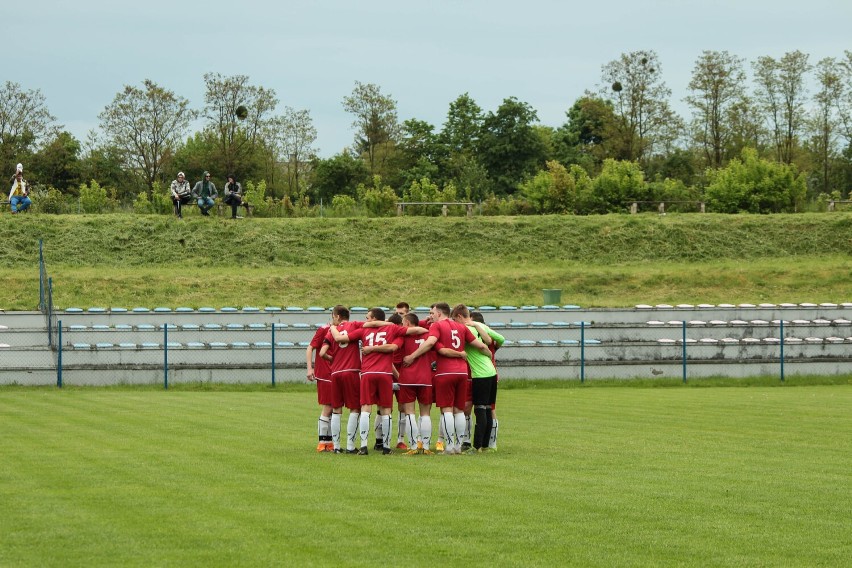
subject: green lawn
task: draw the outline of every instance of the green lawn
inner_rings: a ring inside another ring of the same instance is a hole
[[[502,391],[499,404],[501,431],[499,453],[473,456],[351,456],[314,453],[317,409],[313,392],[287,388],[237,392],[162,391],[143,389],[0,389],[0,565],[90,566],[95,565],[336,565],[545,565],[846,566],[852,556],[850,521],[852,495],[852,387],[841,385],[731,388],[521,388]]]

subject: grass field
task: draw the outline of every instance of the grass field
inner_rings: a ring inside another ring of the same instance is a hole
[[[228,566],[311,565],[484,565],[673,566],[847,566],[852,555],[850,516],[852,493],[852,388],[837,385],[733,388],[521,388],[504,390],[500,396],[500,445],[498,453],[473,456],[346,456],[315,453],[316,395],[302,388],[260,389],[250,392],[200,392],[141,389],[0,389],[0,566],[192,565]]]

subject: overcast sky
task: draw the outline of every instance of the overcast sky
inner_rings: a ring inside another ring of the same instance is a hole
[[[317,128],[320,155],[328,158],[353,142],[352,118],[343,111],[341,100],[352,91],[355,81],[374,83],[398,102],[399,119],[417,118],[442,127],[450,102],[467,91],[485,111],[494,111],[505,98],[514,96],[535,108],[542,123],[555,127],[565,123],[565,112],[584,91],[598,87],[602,66],[622,53],[644,49],[657,51],[675,110],[686,115],[687,86],[694,63],[703,50],[726,50],[747,60],[747,65],[761,55],[779,56],[797,49],[809,54],[811,63],[852,50],[852,3],[848,0],[750,0],[569,2],[552,0],[317,1],[255,0],[220,2],[83,0],[79,2],[28,0],[5,9],[10,20],[0,58],[3,79],[16,82],[26,89],[41,89],[51,112],[79,139],[98,126],[97,116],[126,84],[139,85],[147,78],[203,107],[204,72],[248,75],[252,84],[274,89],[283,106],[309,110]]]

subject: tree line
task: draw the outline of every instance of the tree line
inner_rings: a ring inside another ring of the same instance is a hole
[[[635,50],[603,65],[599,84],[585,91],[567,110],[562,126],[542,125],[533,106],[510,95],[495,110],[483,110],[467,92],[450,102],[444,123],[439,127],[417,118],[399,119],[396,100],[377,85],[358,82],[340,103],[352,118],[353,143],[331,158],[318,158],[317,135],[309,110],[281,106],[274,90],[253,84],[246,75],[204,74],[204,104],[195,108],[187,99],[149,80],[123,87],[99,115],[99,127],[80,142],[57,122],[41,92],[9,81],[0,89],[0,166],[10,173],[17,162],[25,162],[28,179],[53,200],[90,198],[93,186],[117,206],[134,204],[138,211],[159,200],[178,169],[197,179],[204,170],[235,174],[250,185],[261,211],[270,214],[309,214],[319,203],[342,211],[359,208],[377,216],[393,212],[395,201],[475,201],[494,213],[600,213],[627,210],[630,201],[706,202],[712,211],[799,211],[818,200],[848,198],[852,175],[852,51],[812,63],[808,55],[797,50],[776,58],[764,56],[750,63],[726,51],[704,51],[695,62],[685,99],[690,116],[676,114],[657,53]],[[190,131],[200,119],[202,129]]]

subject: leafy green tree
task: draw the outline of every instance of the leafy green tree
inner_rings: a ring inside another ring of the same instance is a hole
[[[104,142],[100,139],[95,131],[89,131],[86,140],[81,143],[81,155],[77,165],[79,182],[96,180],[101,186],[122,188],[132,186],[134,181],[124,169],[121,149]],[[73,185],[66,188],[67,193],[77,195],[79,185]],[[119,193],[119,197],[124,200],[128,199],[133,195],[132,191]]]
[[[811,67],[808,63],[808,55],[798,51],[786,53],[780,60],[767,56],[761,56],[753,64],[757,86],[756,96],[768,123],[777,160],[788,164],[792,163],[805,116],[804,107],[807,92],[805,78]]]
[[[204,171],[211,170],[215,171],[217,179],[234,172],[219,171],[210,164],[219,164],[218,158],[219,154],[219,141],[216,135],[208,129],[201,131],[197,131],[187,138],[184,144],[176,150],[168,175],[165,180],[169,184],[175,178],[178,171],[184,171],[188,180],[200,180]],[[241,183],[244,178],[240,177]]]
[[[576,189],[575,180],[561,163],[554,160],[546,163],[547,170],[539,171],[534,177],[523,182],[520,187],[520,194],[531,203],[536,213],[567,213],[573,211],[576,199]]]
[[[837,158],[837,141],[841,125],[837,110],[842,106],[843,87],[841,70],[835,58],[825,58],[816,65],[816,77],[819,90],[815,93],[814,100],[816,106],[806,123],[811,135],[806,144],[806,148],[810,150],[813,158],[814,168],[813,175],[815,179],[814,190],[828,193],[833,189],[833,165]]]
[[[467,153],[472,154],[476,152],[484,119],[483,111],[475,101],[468,93],[464,93],[450,104],[446,119],[441,134],[442,140],[453,154]]]
[[[621,212],[627,210],[630,202],[647,200],[649,196],[648,188],[641,167],[635,162],[606,159],[604,163],[600,174],[593,179],[589,187],[590,191],[581,193],[581,210],[586,213],[600,213]]]
[[[761,159],[755,149],[744,149],[740,158],[732,159],[725,168],[707,171],[708,183],[705,193],[708,205],[713,212],[734,213],[744,212],[755,213],[773,213],[801,211],[805,201],[807,190],[805,175],[798,172],[797,168],[792,165]]]
[[[354,147],[358,154],[365,157],[370,175],[386,173],[385,168],[398,140],[400,131],[397,114],[397,102],[389,96],[381,93],[381,88],[374,84],[366,84],[356,81],[351,95],[344,97],[343,108],[355,117],[352,125],[356,132]]]
[[[527,103],[519,101],[515,96],[505,99],[495,112],[491,112],[484,118],[479,145],[479,158],[489,176],[493,180],[497,194],[512,194],[526,177],[534,175],[544,164],[546,147],[534,127],[538,119],[536,111]]]
[[[617,142],[619,128],[617,124],[619,119],[615,115],[612,102],[588,93],[576,101],[566,113],[568,121],[555,132],[555,158],[565,165],[576,164],[583,166],[590,173],[598,172],[603,161],[608,158],[621,159],[620,146]]]
[[[655,51],[637,51],[625,54],[603,66],[601,96],[613,102],[614,110],[619,119],[615,124],[618,128],[619,155],[625,159],[643,162],[651,156],[657,148],[668,146],[681,129],[682,121],[671,109],[668,102],[671,92],[662,79],[661,63]]]
[[[38,179],[40,184],[46,184],[64,190],[79,184],[79,157],[81,150],[81,143],[68,132],[59,132],[55,138],[33,155],[31,164],[29,177]]]
[[[6,81],[0,89],[0,175],[11,175],[15,170],[15,165],[20,162],[27,162],[29,157],[40,148],[57,137],[61,128],[56,122],[56,118],[50,113],[46,105],[46,97],[38,90],[26,90],[18,83]]]
[[[402,123],[401,136],[397,154],[399,177],[397,187],[406,187],[413,181],[426,177],[442,183],[446,180],[444,175],[447,171],[449,155],[448,147],[442,142],[441,136],[435,133],[435,126],[425,121],[410,118]]]
[[[311,186],[314,202],[317,203],[321,200],[329,204],[335,195],[347,195],[354,198],[357,194],[357,188],[359,184],[367,182],[370,178],[370,174],[362,160],[353,157],[349,152],[345,151],[328,159],[315,159],[312,169],[312,182]]]
[[[266,162],[270,146],[266,138],[274,111],[278,103],[274,90],[249,84],[249,77],[244,75],[224,76],[218,73],[205,73],[204,78],[206,88],[204,114],[206,121],[205,129],[215,138],[217,145],[216,164],[208,164],[205,169],[219,169],[222,176],[233,173],[243,179],[248,179],[264,177],[263,166]]]
[[[738,103],[742,102],[745,97],[745,73],[743,69],[743,59],[730,54],[726,51],[709,51],[705,50],[696,62],[689,85],[691,93],[686,99],[693,109],[692,135],[703,151],[709,167],[721,167],[730,156],[730,143],[733,136],[730,114]]]
[[[386,217],[394,214],[396,210],[396,205],[398,197],[392,188],[388,185],[383,183],[381,176],[375,175],[372,179],[372,185],[359,184],[357,188],[358,200],[366,209],[371,216],[382,217]]]
[[[163,181],[163,174],[195,114],[189,107],[189,101],[158,85],[147,78],[141,88],[127,85],[99,115],[102,130],[106,133],[112,145],[121,151],[125,167],[151,192],[155,181]]]
[[[317,152],[314,146],[317,138],[317,132],[308,110],[297,110],[289,106],[284,109],[283,114],[272,119],[269,138],[273,141],[275,152],[285,164],[284,174],[287,190],[286,195],[296,197],[303,195],[304,185]]]

